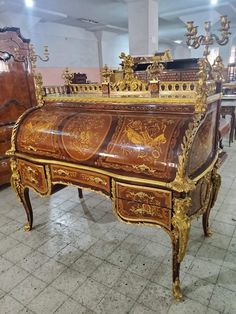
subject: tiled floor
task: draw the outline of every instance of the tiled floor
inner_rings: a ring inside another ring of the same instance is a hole
[[[32,193],[35,222],[33,231],[28,233],[21,230],[25,219],[24,211],[10,187],[0,190],[0,313],[34,313],[43,314],[52,313],[69,314],[98,313],[107,314],[188,313],[236,313],[236,233],[235,229],[236,213],[236,143],[228,149],[229,157],[221,169],[222,185],[218,199],[210,217],[213,233],[212,238],[204,238],[200,219],[195,221],[192,226],[188,250],[182,265],[181,274],[182,286],[185,297],[183,302],[173,301],[171,289],[171,246],[169,238],[161,229],[150,227],[143,227],[123,224],[116,219],[112,213],[110,201],[98,195],[86,192],[82,203],[78,198],[76,189],[67,188],[49,198],[41,198]]]

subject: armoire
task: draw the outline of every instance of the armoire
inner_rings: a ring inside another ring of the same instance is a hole
[[[0,28],[0,185],[5,184],[10,182],[11,171],[10,168],[9,158],[5,153],[11,146],[11,137],[12,129],[19,116],[27,109],[35,105],[36,105],[34,82],[30,57],[30,40],[23,38],[19,28],[7,27],[5,28]]]

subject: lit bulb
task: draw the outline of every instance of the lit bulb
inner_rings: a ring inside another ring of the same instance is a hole
[[[211,0],[211,3],[212,5],[216,5],[218,2],[218,0]]]
[[[25,5],[28,7],[33,7],[34,3],[33,0],[25,0]]]

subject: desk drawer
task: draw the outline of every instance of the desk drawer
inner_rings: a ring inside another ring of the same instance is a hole
[[[52,167],[51,165],[52,180],[58,182],[66,183],[79,184],[83,185],[87,187],[92,187],[96,189],[97,190],[101,190],[107,194],[109,195],[110,193],[110,181],[109,177],[105,175],[92,172],[79,169],[70,168],[70,167],[61,166],[53,165]]]
[[[132,201],[139,202],[146,204],[150,204],[158,206],[167,208],[171,208],[172,206],[172,193],[169,191],[167,191],[159,189],[152,188],[139,186],[116,182],[116,196],[119,198]]]
[[[32,188],[41,194],[47,194],[48,192],[48,185],[46,176],[45,167],[42,165],[40,165],[26,161],[22,160],[18,160],[18,167],[23,185],[27,186]]]
[[[161,225],[170,230],[171,228],[171,210],[169,209],[153,205],[142,203],[126,200],[120,199],[116,199],[116,210],[118,215],[123,219],[129,221],[144,222],[155,223]]]

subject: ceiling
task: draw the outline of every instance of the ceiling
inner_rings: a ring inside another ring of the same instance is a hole
[[[38,18],[38,23],[58,23],[63,25],[67,25],[84,28],[89,31],[93,31],[104,30],[121,34],[128,32],[128,13],[126,0],[34,0],[35,4],[34,8],[26,8],[24,4],[24,0],[0,0],[0,14],[9,14],[13,13],[26,15],[31,14]],[[176,40],[184,40],[185,27],[184,23],[189,20],[194,20],[196,25],[203,25],[203,21],[210,20],[214,23],[217,21],[220,15],[227,15],[231,21],[231,28],[236,29],[236,0],[218,0],[218,4],[214,6],[210,5],[210,0],[194,0],[188,1],[189,5],[186,5],[186,0],[159,0],[159,40],[162,42],[173,42]],[[154,0],[138,0],[141,1],[156,1]],[[214,28],[217,28],[217,23]]]

